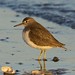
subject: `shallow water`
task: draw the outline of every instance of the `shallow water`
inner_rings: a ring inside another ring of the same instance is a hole
[[[15,0],[17,1],[13,0],[0,0],[0,7],[6,7],[10,8],[15,11],[20,13],[29,15],[30,16],[35,16],[40,17],[49,21],[51,21],[60,25],[63,25],[71,27],[73,29],[75,29],[75,16],[74,18],[75,14],[75,0],[28,0],[30,1],[26,0]]]
[[[7,65],[5,66],[10,66],[14,69],[18,71],[18,75],[20,75],[24,73],[24,72],[29,73],[33,70],[38,70],[40,69],[40,65],[39,65],[38,61],[34,60],[37,59],[38,55],[39,55],[40,51],[32,48],[25,44],[23,40],[22,39],[22,31],[23,27],[19,27],[15,28],[13,26],[21,22],[24,17],[29,16],[29,15],[22,14],[14,11],[6,7],[7,8],[3,7],[1,8],[0,9],[0,58],[1,62],[0,63],[0,67],[4,66]],[[75,73],[75,41],[74,43],[75,39],[75,35],[73,34],[75,34],[74,30],[70,28],[65,26],[61,26],[57,24],[43,19],[38,17],[32,16],[32,17],[48,29],[59,41],[65,43],[67,48],[69,49],[66,51],[63,50],[59,48],[54,48],[48,51],[47,52],[47,60],[49,61],[46,61],[46,68],[48,71],[52,71],[53,74],[56,75],[56,74],[61,75],[74,75]],[[52,60],[54,56],[56,56],[60,59],[59,60],[58,62],[53,62]],[[2,73],[0,70],[0,75],[2,75]]]

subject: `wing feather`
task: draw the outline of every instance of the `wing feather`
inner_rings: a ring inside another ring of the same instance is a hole
[[[63,47],[65,45],[59,42],[59,41],[55,39],[53,35],[45,28],[41,25],[40,26],[37,22],[37,24],[30,27],[30,31],[29,36],[31,41],[32,41],[36,44],[42,46],[46,46],[59,47]]]

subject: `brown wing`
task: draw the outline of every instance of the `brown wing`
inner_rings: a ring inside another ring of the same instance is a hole
[[[38,24],[35,26],[35,25],[30,28],[30,31],[29,36],[31,39],[30,40],[32,41],[36,44],[42,46],[47,46],[58,47],[62,47],[64,44],[61,43],[53,37],[53,36],[47,29],[42,26]]]

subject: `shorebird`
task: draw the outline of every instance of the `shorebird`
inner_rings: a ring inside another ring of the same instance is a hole
[[[43,59],[46,60],[46,52],[48,49],[55,48],[56,47],[57,49],[57,47],[66,49],[64,46],[66,45],[60,42],[56,39],[54,37],[48,30],[39,23],[32,18],[31,17],[27,17],[23,19],[22,23],[15,25],[14,27],[20,26],[24,26],[23,33],[22,31],[23,40],[30,46],[34,48],[36,48],[40,50],[40,54],[38,58],[38,60],[42,60],[40,59],[43,53],[44,53]]]

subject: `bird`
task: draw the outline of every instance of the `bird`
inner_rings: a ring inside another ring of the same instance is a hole
[[[35,48],[39,50],[40,50],[40,55],[39,55],[37,60],[41,60],[42,53],[43,55],[44,53],[43,60],[47,60],[46,57],[46,52],[48,49],[55,48],[62,48],[66,49],[65,46],[66,45],[62,43],[57,40],[44,26],[37,22],[34,18],[30,17],[27,17],[23,19],[22,23],[15,25],[14,27],[20,26],[24,26],[24,28],[22,34],[22,36],[25,43],[26,41],[26,45],[27,43],[30,47]]]

